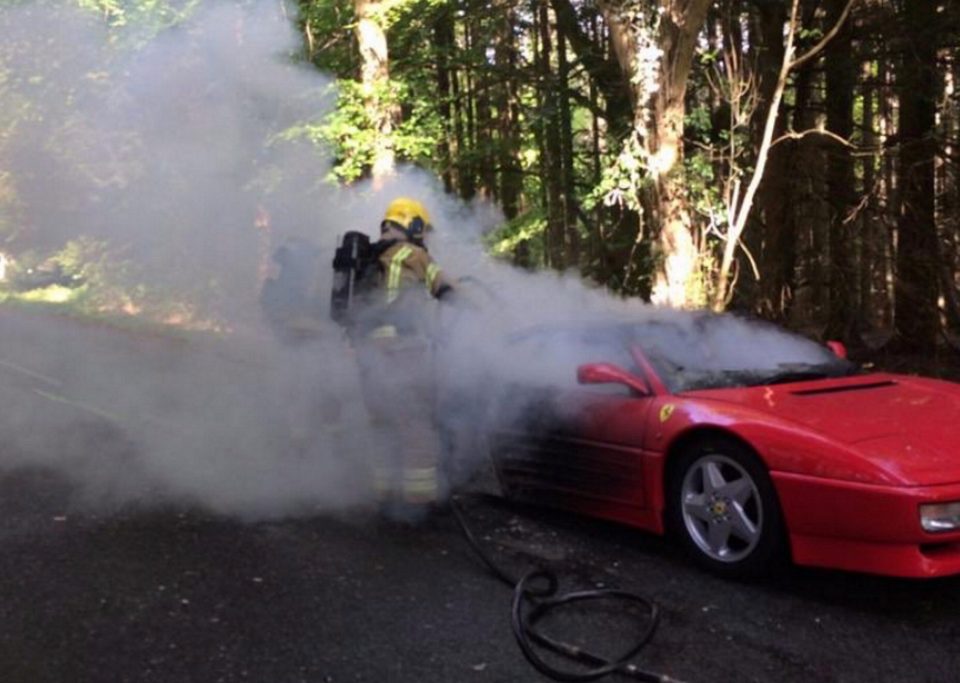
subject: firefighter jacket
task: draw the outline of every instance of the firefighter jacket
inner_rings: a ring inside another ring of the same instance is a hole
[[[431,295],[438,298],[448,285],[445,281],[441,270],[426,250],[416,244],[402,241],[393,243],[379,255],[380,266],[385,276],[384,285],[388,301],[395,300],[403,288],[422,282]]]
[[[426,319],[424,300],[428,295],[438,299],[451,289],[441,270],[424,247],[405,241],[382,241],[375,245],[380,273],[379,285],[368,294],[364,313],[360,316],[361,328],[365,336],[384,337],[428,334],[429,325]]]

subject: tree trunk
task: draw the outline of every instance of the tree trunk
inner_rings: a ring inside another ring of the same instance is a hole
[[[585,260],[585,271],[588,276],[601,283],[606,283],[610,275],[604,226],[604,212],[602,203],[598,202],[591,213],[587,228],[588,232]],[[600,111],[599,93],[595,80],[591,77],[588,81],[588,93],[591,115],[590,174],[589,181],[595,188],[601,181],[603,169],[602,162],[602,155],[604,139]],[[591,16],[590,29],[591,43],[601,44],[602,32],[597,15]]]
[[[782,151],[775,146],[767,150],[766,169],[758,184],[752,209],[746,221],[745,229],[741,237],[741,247],[735,256],[737,274],[741,274],[738,280],[731,284],[727,299],[732,307],[746,311],[757,311],[760,306],[763,274],[759,269],[766,237],[765,207],[762,200],[763,185],[766,180],[781,172],[781,167],[776,163],[783,158]],[[738,45],[746,59],[752,60],[755,66],[747,73],[756,79],[755,90],[758,99],[754,114],[750,121],[751,150],[760,150],[763,140],[763,126],[776,90],[770,88],[769,77],[777,78],[775,56],[783,50],[782,22],[779,40],[770,45],[768,39],[762,36],[763,31],[759,16],[769,5],[742,8],[740,0],[730,1],[737,9]],[[785,107],[778,103],[779,112],[772,133],[772,138],[777,138],[784,131]],[[749,26],[748,36],[745,40],[741,28],[745,25]],[[776,3],[774,9],[786,10],[786,3]],[[753,165],[752,159],[747,158],[747,166]],[[741,20],[745,15],[748,23]]]
[[[874,304],[874,295],[876,275],[877,233],[873,209],[877,201],[876,192],[876,169],[877,159],[873,156],[866,156],[861,159],[864,190],[868,210],[861,212],[862,218],[860,222],[860,297],[857,305],[864,332],[877,326],[876,306]],[[863,115],[862,126],[864,148],[871,149],[876,146],[876,86],[870,82],[874,75],[875,62],[869,59],[862,67],[862,79],[864,83],[861,89]]]
[[[590,76],[590,84],[602,93],[606,106],[606,118],[613,134],[619,136],[625,135],[629,130],[633,107],[631,103],[630,73],[627,69],[631,62],[629,58],[625,60],[611,59],[606,54],[608,39],[606,32],[596,30],[596,13],[592,18],[593,30],[588,34],[581,29],[580,19],[570,0],[552,0],[551,4],[556,16],[558,29],[569,41],[581,64]],[[609,18],[612,14],[611,9],[607,7],[603,9],[605,21],[609,22]]]
[[[711,0],[659,0],[659,29],[655,40],[661,54],[655,67],[656,81],[653,85],[644,77],[650,65],[641,63],[637,27],[621,12],[622,6],[612,0],[598,0],[598,5],[610,29],[612,46],[623,71],[631,76],[631,100],[634,110],[633,127],[643,144],[644,158],[651,181],[651,191],[644,193],[641,199],[646,211],[645,223],[657,230],[660,258],[651,299],[658,304],[683,307],[693,303],[690,296],[694,286],[697,256],[683,178],[683,131],[686,88],[699,33],[705,22]]]
[[[476,147],[474,110],[475,100],[474,80],[470,71],[464,69],[461,83],[456,94],[455,107],[459,107],[462,133],[460,136],[461,144],[458,154],[459,160],[460,194],[463,199],[470,200],[475,197],[477,189],[476,165],[473,158]],[[464,25],[464,51],[468,52],[473,49],[472,25],[468,18]]]
[[[387,39],[379,20],[382,10],[380,0],[354,0],[357,19],[355,34],[361,59],[360,78],[368,112],[372,120],[375,134],[375,150],[371,171],[375,183],[387,176],[392,175],[395,169],[395,158],[392,136],[393,131],[399,119],[399,109],[385,97],[389,82],[389,68]]]
[[[934,218],[936,101],[939,93],[936,71],[936,42],[931,35],[937,21],[937,8],[935,2],[906,2],[903,6],[902,16],[904,23],[901,38],[905,43],[898,87],[900,104],[899,122],[900,160],[899,166],[900,190],[896,268],[895,321],[896,344],[901,350],[930,354],[934,350],[939,329],[937,236]]]
[[[841,340],[852,347],[862,346],[858,334],[856,297],[859,283],[853,258],[856,223],[850,218],[856,203],[854,166],[849,147],[832,141],[827,148],[827,179],[828,203],[830,207],[828,284],[829,292],[826,338]],[[846,22],[828,46],[826,54],[826,88],[827,130],[845,140],[849,140],[853,132],[854,90],[857,76],[856,67],[851,51],[851,36],[850,23]],[[848,0],[830,0],[828,12],[828,25],[835,24]]]
[[[556,95],[558,103],[559,133],[562,174],[562,209],[565,234],[565,266],[574,268],[580,264],[580,236],[578,231],[574,163],[572,115],[570,104],[570,93],[569,86],[570,70],[566,52],[567,46],[563,31],[558,26],[557,35],[558,75],[558,84]]]
[[[957,100],[960,81],[960,62],[957,51],[953,50],[950,55],[945,77],[944,90],[945,99],[950,102],[943,114],[943,135],[946,141],[942,152],[947,162],[942,164],[943,174],[940,209],[942,217],[941,238],[942,284],[947,325],[953,334],[960,334],[960,293],[957,276],[958,264],[958,252],[960,248],[960,172],[955,161],[960,151],[960,110]]]
[[[819,316],[819,306],[823,285],[821,258],[825,250],[818,226],[829,221],[823,198],[825,194],[823,173],[824,161],[818,136],[810,135],[789,143],[791,172],[788,185],[788,202],[790,210],[787,216],[786,232],[793,240],[784,239],[781,243],[792,252],[788,257],[796,266],[788,271],[784,263],[783,277],[792,284],[788,286],[793,295],[785,301],[784,317],[793,327],[809,327]],[[818,111],[822,106],[817,97],[818,87],[815,64],[808,62],[796,72],[793,125],[796,130],[810,130],[816,127]]]
[[[454,186],[452,168],[451,139],[453,139],[454,119],[453,99],[451,81],[456,78],[456,73],[451,77],[451,68],[450,64],[455,45],[454,20],[452,9],[449,5],[443,5],[438,8],[433,30],[437,51],[436,79],[438,90],[438,111],[443,124],[443,137],[438,143],[441,160],[441,175],[446,193],[452,193]]]
[[[547,205],[546,252],[549,265],[560,270],[566,266],[565,251],[566,230],[564,223],[562,175],[562,148],[560,138],[558,95],[555,78],[552,67],[553,43],[548,6],[546,0],[538,0],[538,20],[540,39],[539,69],[541,117],[543,121],[543,150],[542,180],[546,188]]]
[[[890,221],[885,222],[880,248],[881,279],[885,304],[883,321],[885,329],[892,329],[894,316],[896,256],[895,249],[896,230]],[[896,118],[894,114],[897,107],[892,65],[886,60],[880,60],[879,64],[878,82],[882,84],[878,100],[878,108],[882,135],[887,139],[892,137]],[[880,199],[888,216],[896,211],[899,190],[896,179],[896,156],[890,152],[882,156],[880,168],[881,174],[879,186]]]
[[[761,247],[759,253],[761,277],[755,309],[765,318],[780,321],[784,319],[791,294],[790,281],[795,259],[793,224],[789,217],[792,203],[788,200],[791,175],[788,171],[794,145],[786,143],[772,147],[769,154],[768,169],[758,190],[756,227],[760,228]],[[787,20],[787,5],[780,3],[763,3],[756,9],[757,63],[758,88],[760,101],[752,133],[755,148],[759,148],[764,133],[760,122],[765,119],[776,88],[784,54],[783,30]],[[779,118],[774,136],[778,138],[785,130],[786,116]]]
[[[498,160],[495,148],[493,134],[495,127],[491,106],[491,86],[489,80],[489,75],[482,72],[476,83],[475,96],[474,100],[476,125],[475,130],[475,144],[474,149],[478,157],[479,168],[477,173],[480,181],[481,196],[495,201],[499,199],[496,168]]]
[[[515,218],[519,212],[519,204],[523,186],[523,180],[519,157],[519,102],[518,85],[516,76],[518,59],[514,35],[515,12],[512,0],[497,0],[498,22],[496,52],[496,60],[502,79],[497,86],[497,107],[499,142],[498,146],[500,179],[500,201],[505,217],[509,220]]]
[[[686,87],[699,32],[704,24],[711,0],[661,0],[662,14],[658,43],[662,53],[659,71],[659,87],[648,102],[651,115],[644,142],[655,184],[654,222],[659,228],[659,245],[663,261],[656,276],[652,298],[653,303],[682,307],[703,302],[690,299],[695,287],[697,255],[683,177],[683,134]],[[638,108],[637,121],[646,116],[645,106]]]

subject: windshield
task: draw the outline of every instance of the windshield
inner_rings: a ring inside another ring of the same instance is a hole
[[[528,383],[555,386],[576,386],[576,374],[571,370],[582,363],[612,362],[637,376],[644,376],[635,351],[647,359],[667,389],[673,393],[701,389],[740,387],[843,376],[858,372],[857,366],[839,358],[825,346],[767,323],[744,320],[731,315],[676,313],[642,321],[584,323],[573,326],[538,326],[512,335],[509,340],[509,353],[502,354],[496,370],[513,381],[522,378]]]
[[[845,376],[858,372],[856,364],[839,358],[823,345],[766,323],[747,321],[733,316],[705,314],[660,321],[650,321],[629,326],[624,330],[630,343],[641,350],[669,390],[675,393],[699,389],[753,386]]]

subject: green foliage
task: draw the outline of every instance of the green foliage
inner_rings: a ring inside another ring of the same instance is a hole
[[[111,30],[110,40],[116,45],[137,49],[146,45],[163,31],[180,24],[192,16],[201,4],[201,0],[76,0],[78,6],[101,18]]]
[[[0,170],[0,247],[5,242],[15,237],[20,216],[20,209],[14,179],[11,173]],[[2,141],[0,141],[0,159],[2,159]]]
[[[355,70],[355,52],[353,42],[353,27],[356,21],[353,0],[300,0],[299,5],[300,12],[298,23],[304,38],[304,54],[307,59],[319,68],[340,78],[349,78]]]
[[[687,194],[692,210],[696,213],[713,221],[720,221],[725,219],[725,209],[721,192],[721,187],[716,176],[716,167],[706,154],[690,154],[684,160],[684,174]]]
[[[109,23],[116,26],[123,26],[126,22],[126,14],[123,4],[120,0],[77,0],[78,6],[84,9],[100,15]]]
[[[125,258],[122,252],[107,241],[83,236],[68,242],[53,254],[29,250],[18,255],[8,271],[6,281],[0,283],[0,303],[45,308],[85,317],[106,318],[115,322],[136,318],[144,323],[155,323],[193,329],[220,329],[220,322],[206,316],[198,305],[192,302],[203,300],[206,292],[193,292],[146,285],[141,282],[141,274],[132,261]],[[217,287],[216,283],[207,283],[204,288]]]
[[[519,247],[527,250],[526,259],[529,264],[543,264],[545,260],[544,247],[544,235],[547,225],[547,218],[543,209],[539,207],[521,214],[516,218],[508,222],[499,229],[487,235],[485,241],[491,253],[495,256],[507,259],[513,259]]]
[[[443,124],[433,104],[425,99],[408,97],[411,108],[394,134],[394,143],[395,149],[400,159],[425,166],[433,162],[437,146],[437,142],[443,134]],[[401,92],[409,90],[405,85],[400,87]]]
[[[434,11],[450,4],[450,0],[397,0],[386,4],[386,10],[384,14],[384,25],[388,30],[401,26],[408,26],[408,21],[432,17]]]
[[[337,105],[327,117],[320,121],[306,122],[283,131],[277,138],[281,140],[307,139],[316,145],[333,149],[335,163],[328,180],[350,182],[359,179],[374,161],[378,132],[362,93],[361,84],[348,79],[341,79],[336,82],[337,94]],[[379,94],[385,96],[389,90]]]
[[[689,108],[686,114],[684,124],[684,131],[686,136],[695,140],[703,142],[709,142],[713,133],[713,122],[711,116],[712,112],[708,107],[701,104]]]
[[[698,308],[707,308],[713,300],[716,289],[716,274],[719,268],[720,259],[715,251],[709,248],[700,250],[696,263],[696,270],[687,285],[687,297],[691,306]]]
[[[697,269],[688,285],[687,297],[691,305],[702,307],[709,305],[715,289],[715,278],[724,244],[720,236],[726,232],[728,214],[722,191],[723,184],[718,176],[718,167],[709,147],[694,151],[685,157],[683,171],[689,208],[696,224],[705,227],[698,231],[699,235]],[[697,124],[699,110],[693,110],[693,126]]]
[[[710,47],[706,47],[698,51],[697,58],[701,65],[705,67],[710,67],[718,63],[721,57],[721,53],[718,49]]]
[[[18,292],[0,283],[0,303],[31,304],[45,307],[68,308],[74,309],[76,302],[81,296],[80,289],[70,288],[59,285],[52,285],[45,287]]]
[[[361,84],[348,79],[342,79],[336,82],[337,94],[337,106],[322,120],[303,123],[289,128],[278,135],[279,140],[307,139],[317,146],[332,149],[335,163],[328,178],[331,182],[351,182],[361,178],[374,161],[377,141],[377,127],[362,91]],[[378,93],[379,98],[390,97],[391,87],[387,86]]]
[[[820,41],[823,37],[824,34],[822,28],[818,27],[809,27],[811,28],[801,27],[797,32],[797,36],[799,40],[814,43]]]
[[[615,206],[637,212],[641,212],[640,198],[643,188],[649,181],[646,165],[643,160],[644,154],[641,141],[635,135],[631,135],[624,142],[620,152],[611,164],[604,167],[600,181],[584,199],[584,206],[589,210],[601,203],[607,206]]]
[[[126,269],[124,262],[111,248],[109,241],[83,236],[67,241],[65,246],[52,257],[61,267],[66,275],[89,284],[96,288],[103,288],[115,283]]]
[[[9,269],[7,288],[16,293],[16,298],[29,301],[44,301],[52,303],[71,303],[79,308],[90,307],[98,308],[116,299],[119,292],[125,289],[130,266],[106,241],[81,236],[67,242],[60,250],[50,253],[43,253],[36,250],[27,250],[17,255]]]
[[[412,96],[408,85],[402,81],[392,80],[368,94],[359,82],[347,79],[337,81],[337,106],[321,121],[305,122],[284,131],[278,136],[279,140],[307,139],[317,145],[332,150],[335,162],[328,180],[332,182],[352,182],[363,177],[373,163],[379,142],[378,123],[373,112],[393,107],[405,106],[407,112],[401,123],[393,132],[391,142],[399,160],[428,165],[433,159],[437,141],[442,135],[442,123],[432,103],[425,99]]]
[[[78,6],[101,16],[113,28],[133,27],[142,30],[149,30],[155,34],[164,29],[179,23],[189,16],[200,5],[200,0],[185,0],[171,2],[167,0],[77,0]]]

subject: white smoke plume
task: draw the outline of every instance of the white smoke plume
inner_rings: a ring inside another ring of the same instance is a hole
[[[219,316],[229,334],[172,336],[0,310],[0,439],[0,472],[38,466],[60,472],[77,484],[81,501],[116,504],[176,501],[252,518],[344,509],[373,501],[369,465],[387,445],[372,425],[361,398],[354,354],[341,328],[326,318],[312,343],[281,343],[262,322],[257,298],[271,253],[294,237],[311,246],[321,274],[318,291],[328,297],[334,247],[344,231],[361,230],[375,239],[387,204],[396,196],[413,196],[428,205],[437,229],[427,238],[431,252],[458,288],[452,303],[437,305],[440,420],[449,425],[479,425],[488,414],[485,392],[513,384],[573,385],[577,363],[601,359],[569,339],[525,350],[510,341],[512,334],[532,326],[580,325],[666,317],[690,329],[689,362],[699,362],[724,346],[743,351],[742,363],[777,362],[786,343],[793,358],[820,358],[815,348],[731,319],[712,340],[698,336],[694,318],[619,299],[571,274],[529,273],[492,260],[484,252],[480,236],[503,220],[494,207],[478,201],[468,205],[444,193],[437,179],[416,169],[403,169],[389,183],[336,189],[322,183],[329,165],[309,143],[278,138],[290,124],[320,117],[332,104],[328,79],[291,58],[301,47],[290,14],[275,2],[209,4],[194,18],[144,43],[120,48],[100,20],[56,3],[28,3],[0,9],[2,72],[25,88],[32,114],[23,118],[2,165],[16,177],[22,223],[12,239],[51,249],[83,235],[108,241],[132,263],[144,286],[177,293]],[[478,468],[486,456],[473,444],[457,444]],[[50,40],[32,40],[40,26],[54,32]]]
[[[0,315],[3,449],[0,470],[37,466],[54,469],[78,484],[82,499],[112,502],[180,500],[242,515],[270,515],[357,503],[369,495],[360,480],[370,447],[354,371],[339,329],[331,324],[310,348],[280,344],[260,320],[258,293],[274,248],[296,235],[331,249],[349,214],[330,207],[343,205],[338,192],[322,184],[330,165],[309,142],[283,139],[282,132],[301,121],[318,119],[333,103],[329,79],[293,59],[300,46],[293,19],[280,3],[204,3],[196,16],[147,39],[108,28],[101,19],[64,2],[26,2],[0,9],[0,60],[7,103],[23,104],[7,118],[17,129],[4,139],[2,169],[14,177],[20,211],[7,247],[52,251],[79,237],[105,241],[130,266],[126,287],[185,302],[232,332],[225,336],[129,332],[106,326],[6,311]],[[316,421],[328,423],[330,430],[315,429]]]

